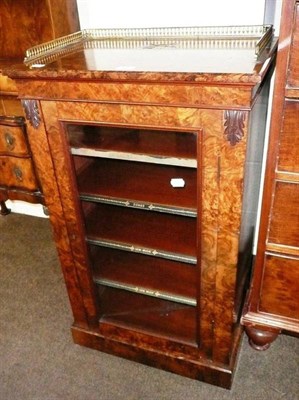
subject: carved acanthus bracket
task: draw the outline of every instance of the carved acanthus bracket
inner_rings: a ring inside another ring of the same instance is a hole
[[[22,100],[22,105],[25,111],[26,117],[29,121],[32,126],[36,129],[39,127],[41,120],[41,119],[38,108],[38,104],[36,100]]]
[[[237,143],[241,141],[244,135],[245,119],[246,114],[244,111],[236,110],[226,110],[224,113],[224,126],[225,128],[224,133],[232,146],[236,145]]]

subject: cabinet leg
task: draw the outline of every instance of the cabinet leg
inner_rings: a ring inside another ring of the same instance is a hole
[[[276,339],[280,332],[279,330],[266,330],[259,328],[251,326],[246,326],[245,330],[248,336],[250,346],[256,350],[260,351],[267,350],[270,346],[272,342]]]
[[[6,207],[5,201],[0,201],[0,203],[1,209],[0,214],[4,216],[9,214],[11,210]]]

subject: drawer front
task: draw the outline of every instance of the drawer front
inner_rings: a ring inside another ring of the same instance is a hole
[[[31,158],[21,159],[13,157],[0,157],[0,185],[3,186],[13,188],[11,187],[19,188],[28,189],[26,190],[34,191],[38,189],[37,181],[35,176]]]
[[[266,258],[265,263],[263,280],[261,288],[261,297],[259,311],[294,319],[299,320],[299,302],[298,298],[299,288],[299,259],[280,256],[267,255]]]
[[[293,35],[290,52],[291,52],[290,60],[289,65],[289,73],[287,81],[288,85],[292,87],[298,87],[299,85],[299,5],[297,2],[295,6],[294,21],[294,28]]]
[[[24,134],[23,128],[16,126],[0,125],[0,154],[15,155],[29,155],[28,147],[26,141]]]
[[[299,247],[299,184],[282,182],[278,181],[275,188],[275,197],[271,215],[271,219],[268,242],[285,245]]]
[[[4,93],[17,93],[17,90],[15,82],[11,79],[5,76],[0,74],[0,86],[1,90],[0,91]]]
[[[24,111],[21,104],[20,100],[16,99],[18,98],[13,98],[9,97],[7,98],[3,97],[2,100],[3,114],[7,116],[22,116],[24,115]]]
[[[279,171],[283,171],[290,172],[299,173],[299,132],[298,128],[299,124],[299,101],[285,101],[285,109],[283,126],[280,138],[279,157],[278,163],[278,167]]]

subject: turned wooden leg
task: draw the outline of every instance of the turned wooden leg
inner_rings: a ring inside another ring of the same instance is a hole
[[[270,346],[272,342],[276,339],[280,332],[279,330],[266,330],[259,328],[251,326],[246,326],[245,330],[248,336],[250,346],[256,350],[260,351],[267,350]]]
[[[1,215],[5,216],[6,215],[7,215],[12,211],[6,207],[5,201],[0,201],[1,211],[0,210]]]

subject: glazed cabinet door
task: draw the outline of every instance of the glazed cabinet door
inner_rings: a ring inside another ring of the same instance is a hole
[[[103,125],[64,124],[66,146],[70,154],[69,160],[75,182],[76,198],[84,231],[92,277],[95,284],[99,307],[100,330],[114,326],[122,327],[196,345],[197,265],[197,137],[196,133],[107,126]]]
[[[117,331],[121,335],[141,335],[146,342],[152,337],[162,341],[167,346],[189,346],[191,352],[199,351],[200,265],[200,222],[198,204],[201,192],[200,147],[201,136],[199,130],[154,128],[134,125],[112,124],[108,121],[90,122],[81,115],[80,122],[64,120],[55,121],[55,135],[52,123],[49,136],[61,199],[75,261],[85,305],[93,324],[98,324],[99,334],[111,335]]]

